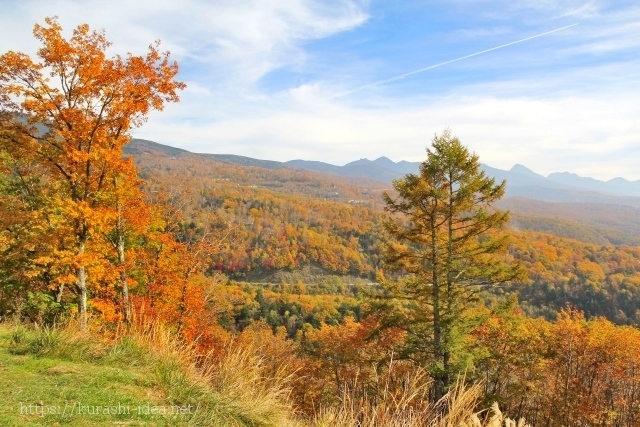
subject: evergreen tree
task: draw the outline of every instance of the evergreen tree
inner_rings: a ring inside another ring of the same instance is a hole
[[[389,270],[401,274],[397,281],[381,280],[385,289],[386,325],[403,327],[409,333],[404,356],[428,367],[434,376],[433,399],[437,401],[445,394],[455,370],[455,349],[461,345],[465,327],[463,319],[465,308],[480,291],[492,285],[511,280],[519,274],[519,266],[505,263],[508,236],[493,230],[500,230],[508,220],[508,213],[491,208],[492,204],[504,195],[506,182],[498,184],[481,170],[478,156],[470,152],[446,129],[442,135],[434,137],[431,148],[427,148],[427,159],[421,164],[419,175],[410,174],[394,182],[394,194],[384,193],[385,209],[393,214],[384,226],[393,239],[385,244],[385,262]]]

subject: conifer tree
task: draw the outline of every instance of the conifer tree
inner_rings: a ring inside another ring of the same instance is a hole
[[[403,328],[409,333],[404,356],[427,366],[432,372],[434,379],[433,399],[437,401],[445,394],[455,370],[454,349],[460,345],[464,327],[462,318],[466,306],[484,288],[516,278],[519,273],[519,266],[506,264],[507,235],[497,232],[508,222],[508,213],[491,208],[492,204],[504,195],[506,182],[497,184],[481,170],[478,156],[470,152],[447,129],[440,136],[436,135],[427,151],[427,159],[421,164],[419,174],[410,174],[394,182],[394,192],[383,195],[387,211],[393,214],[384,226],[392,238],[385,246],[385,262],[389,270],[400,274],[397,281],[381,280],[386,293],[386,324]]]

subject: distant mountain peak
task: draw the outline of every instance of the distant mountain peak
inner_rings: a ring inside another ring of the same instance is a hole
[[[392,160],[385,156],[383,156],[378,158],[372,163],[374,163],[384,167],[391,169],[395,169],[397,167],[397,163],[393,162]]]
[[[582,178],[582,177],[575,173],[574,173],[566,171],[562,172],[555,172],[548,175],[548,178],[552,179],[554,177],[571,177]]]
[[[542,175],[540,175],[528,168],[523,165],[519,164],[515,164],[510,170],[510,172],[525,175],[537,177],[542,177]]]
[[[560,182],[578,187],[590,186],[595,185],[601,185],[605,182],[589,177],[583,177],[575,173],[566,171],[564,172],[558,172],[552,173],[548,175],[548,179],[558,182]]]
[[[387,162],[396,163],[392,161],[392,160],[385,156],[382,156],[373,161],[376,162]]]
[[[509,171],[497,169],[482,163],[481,168],[488,176],[500,181],[507,180],[507,195],[528,197],[533,199],[560,202],[584,202],[640,206],[640,180],[630,181],[623,178],[615,178],[606,182],[568,172],[553,173],[545,177],[520,164],[516,164]],[[421,163],[404,161],[394,162],[384,155],[373,161],[364,158],[339,167],[318,161],[293,160],[285,163],[256,159],[234,155],[208,154],[197,154],[221,162],[272,169],[290,168],[303,169],[349,177],[361,177],[387,184],[407,174],[418,174]],[[150,141],[135,139],[124,148],[127,155],[157,155],[176,158],[193,154],[185,150],[167,146]]]
[[[624,184],[624,185],[633,183],[633,182],[621,177],[616,177],[611,179],[606,183],[617,184]]]

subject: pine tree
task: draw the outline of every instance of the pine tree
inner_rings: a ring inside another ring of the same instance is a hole
[[[433,399],[437,401],[445,394],[455,370],[454,349],[460,345],[464,332],[463,316],[466,306],[484,288],[516,278],[520,270],[518,265],[508,265],[505,261],[508,235],[498,232],[508,222],[508,213],[491,208],[492,204],[504,195],[506,182],[498,184],[481,170],[478,156],[470,152],[446,129],[442,135],[434,137],[418,175],[410,174],[394,182],[395,194],[384,193],[385,209],[393,215],[384,225],[392,239],[385,244],[385,262],[389,270],[400,274],[397,281],[382,280],[386,297],[386,324],[404,328],[408,334],[405,356],[427,366],[434,376]]]

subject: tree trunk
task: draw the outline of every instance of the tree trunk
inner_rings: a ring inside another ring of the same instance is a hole
[[[432,290],[433,312],[433,350],[434,362],[436,365],[434,373],[434,389],[433,402],[436,402],[442,398],[444,394],[444,379],[439,365],[442,363],[442,332],[440,299],[438,271],[438,264],[439,256],[438,249],[437,230],[432,220],[431,235],[433,249],[431,262],[432,264]]]
[[[120,270],[119,279],[122,295],[122,303],[125,323],[130,324],[132,320],[131,317],[131,307],[128,289],[127,278],[125,267],[125,245],[124,232],[122,222],[121,205],[118,204],[117,209],[118,214],[116,227],[117,229],[117,245],[118,263]]]
[[[86,275],[85,266],[83,265],[77,269],[77,279],[78,301],[78,308],[80,319],[80,330],[85,331],[87,327],[87,298]],[[84,248],[84,244],[82,247]]]
[[[122,294],[124,313],[124,320],[126,324],[131,324],[132,318],[132,314],[131,305],[129,297],[128,288],[126,281],[126,273],[121,271],[120,276],[120,280],[122,284]]]
[[[78,294],[78,309],[80,320],[80,329],[84,332],[87,328],[87,294],[86,271],[85,265],[83,264],[78,267],[76,272],[77,276],[77,281],[76,286]],[[85,247],[87,239],[87,234],[84,230],[83,233],[79,236],[78,257],[84,255],[85,251]]]
[[[61,303],[64,289],[64,284],[60,284],[55,295],[56,303]]]

